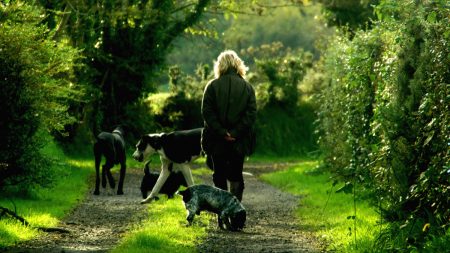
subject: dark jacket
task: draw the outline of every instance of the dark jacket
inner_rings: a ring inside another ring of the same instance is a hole
[[[220,77],[209,82],[205,88],[202,103],[202,116],[204,120],[204,129],[202,135],[202,147],[205,152],[213,155],[221,151],[228,145],[224,138],[228,131],[236,140],[232,146],[238,152],[243,155],[249,155],[254,152],[255,142],[254,123],[256,119],[256,103],[255,92],[252,86],[240,76],[236,72],[233,68]]]

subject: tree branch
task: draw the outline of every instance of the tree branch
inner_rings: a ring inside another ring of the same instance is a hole
[[[190,3],[183,6],[180,6],[180,7],[176,9],[171,12],[172,14],[180,11],[195,5],[194,3]]]
[[[71,13],[68,9],[69,9],[69,5],[68,3],[65,7],[63,12],[62,13],[62,17],[57,27],[53,37],[54,40],[58,41],[61,34],[66,27],[67,21],[69,20]]]
[[[204,12],[206,6],[209,4],[210,0],[199,0],[198,4],[195,7],[192,13],[189,15],[183,20],[175,23],[169,30],[167,34],[167,36],[163,41],[163,45],[169,45],[172,40],[177,36],[182,33],[185,29],[192,25],[199,20],[201,16]]]
[[[52,227],[48,228],[44,227],[36,227],[31,225],[27,220],[22,217],[18,215],[14,212],[6,208],[0,206],[0,219],[4,217],[10,216],[9,217],[19,221],[22,225],[26,226],[33,227],[41,231],[48,232],[53,232],[68,233],[71,231],[65,230],[67,229]]]

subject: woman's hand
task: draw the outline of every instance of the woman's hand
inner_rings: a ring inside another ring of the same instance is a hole
[[[234,137],[233,138],[229,132],[227,132],[225,137],[224,137],[226,141],[230,142],[234,142],[236,139]]]

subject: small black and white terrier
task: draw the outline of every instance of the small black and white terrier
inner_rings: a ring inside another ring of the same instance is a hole
[[[185,190],[177,192],[183,197],[183,201],[188,212],[187,220],[191,225],[195,215],[200,213],[202,211],[207,211],[215,213],[218,215],[218,226],[222,229],[227,229],[233,231],[239,231],[244,228],[246,220],[246,210],[237,198],[229,192],[213,186],[205,185],[199,184],[201,185],[194,185],[189,187]]]
[[[166,194],[169,198],[173,198],[174,195],[178,190],[180,186],[187,186],[186,181],[182,173],[177,171],[178,172],[172,172],[167,179],[159,192],[159,193]],[[155,172],[150,172],[150,161],[147,161],[144,166],[144,175],[142,179],[140,188],[142,195],[144,199],[148,197],[148,192],[152,190],[157,180],[161,173]],[[169,165],[169,170],[172,170],[173,163]]]

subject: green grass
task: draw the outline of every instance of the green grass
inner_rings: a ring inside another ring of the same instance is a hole
[[[245,164],[261,164],[282,163],[295,163],[295,164],[306,161],[310,161],[311,159],[310,157],[304,156],[293,155],[287,156],[272,155],[262,154],[256,153],[250,157],[246,158]]]
[[[144,222],[134,226],[128,234],[124,237],[116,248],[111,252],[149,252],[156,253],[171,252],[184,253],[197,252],[196,246],[207,234],[206,230],[213,214],[206,212],[202,212],[200,216],[196,215],[192,226],[187,226],[186,215],[186,210],[182,201],[181,196],[177,196],[173,199],[168,199],[164,195],[160,195],[160,199],[148,205],[148,218]],[[211,175],[212,172],[206,167],[201,167],[192,171],[195,182],[201,182],[199,176],[204,175]],[[204,158],[200,158],[198,164],[205,164]]]
[[[57,170],[61,172],[56,183],[52,188],[46,189],[36,189],[28,196],[24,197],[0,195],[0,205],[11,210],[16,210],[18,215],[22,216],[34,226],[51,227],[57,225],[61,218],[79,202],[83,199],[88,189],[87,177],[92,173],[93,162],[90,160],[73,159],[65,155],[54,143],[50,142],[43,150],[43,153],[57,161],[51,166],[56,166]],[[37,236],[40,232],[35,229],[21,225],[19,222],[3,218],[0,222],[0,248],[13,245],[19,242],[29,240]]]
[[[293,194],[302,196],[296,214],[300,222],[300,229],[312,231],[320,239],[326,242],[328,250],[340,252],[371,252],[372,247],[376,236],[380,229],[377,225],[379,217],[373,208],[368,205],[365,201],[359,200],[356,201],[356,242],[355,238],[354,220],[349,217],[354,215],[353,202],[353,196],[349,194],[339,193],[335,193],[339,186],[332,187],[329,174],[325,173],[318,173],[315,169],[318,163],[315,161],[304,161],[284,171],[261,175],[261,179],[283,190]]]
[[[131,232],[126,235],[119,244],[112,252],[150,252],[154,253],[177,252],[181,253],[196,252],[196,243],[206,236],[206,229],[212,216],[208,213],[203,213],[199,216],[195,217],[194,222],[192,226],[186,226],[186,212],[180,196],[177,196],[173,199],[168,199],[163,197],[159,200],[148,205],[148,219],[144,222],[134,227]]]

